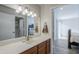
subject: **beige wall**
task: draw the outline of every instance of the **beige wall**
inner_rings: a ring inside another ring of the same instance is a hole
[[[54,13],[53,15],[53,9],[64,5],[59,5],[55,4],[57,5],[53,4],[55,5],[51,4],[49,5],[41,5],[41,28],[42,26],[41,31],[42,32],[44,22],[48,22],[47,23],[49,29],[49,33],[51,36],[52,32],[53,28],[52,30],[53,24],[52,25],[53,22],[53,17]]]
[[[59,7],[63,6],[64,5],[59,5],[55,4],[57,5],[53,4],[49,4],[51,5],[41,5],[41,25],[42,29],[41,27],[41,33],[43,28],[44,22],[47,22],[49,33],[49,34],[51,37],[52,38],[51,42],[52,44],[51,46],[52,48],[50,48],[53,49],[53,33],[54,31],[53,27],[54,25],[54,18],[53,9]],[[54,50],[52,50],[52,52],[53,54],[53,51]]]

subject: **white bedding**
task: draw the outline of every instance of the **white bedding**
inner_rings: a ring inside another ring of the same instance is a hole
[[[72,33],[71,36],[70,42],[78,42],[79,44],[79,33]]]

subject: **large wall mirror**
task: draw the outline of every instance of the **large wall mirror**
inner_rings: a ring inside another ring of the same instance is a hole
[[[0,5],[0,41],[14,38],[22,37],[27,35],[26,31],[27,33],[27,27],[25,27],[25,23],[27,23],[25,17],[26,16],[18,15],[17,15],[14,9],[9,8],[2,5]]]
[[[24,18],[15,16],[13,15],[1,12],[0,13],[0,40],[11,39],[12,38],[24,36]]]
[[[40,35],[41,33],[41,29],[40,31],[41,28],[40,17],[36,16],[36,17],[29,16],[20,14],[18,14],[14,11],[16,10],[2,5],[0,5],[0,41],[10,39],[21,37],[29,36],[30,37],[36,37]]]

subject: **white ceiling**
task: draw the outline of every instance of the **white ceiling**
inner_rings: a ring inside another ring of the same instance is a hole
[[[79,5],[68,5],[64,6],[60,8],[57,8],[53,11],[55,11],[55,15],[57,19],[59,19],[63,20],[64,19],[75,18],[79,17]],[[60,9],[63,8],[63,10]]]

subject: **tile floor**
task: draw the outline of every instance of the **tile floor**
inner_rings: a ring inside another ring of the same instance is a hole
[[[72,49],[68,49],[68,45],[67,40],[64,40],[60,39],[58,40],[54,40],[54,45],[53,50],[54,48],[53,52],[54,50],[54,54],[79,54],[79,47],[73,46],[72,45]]]

